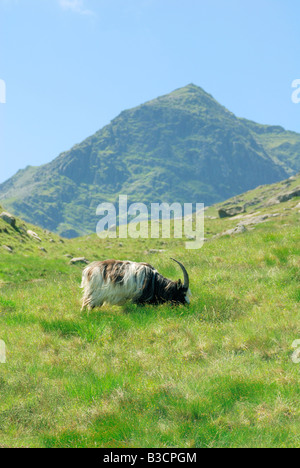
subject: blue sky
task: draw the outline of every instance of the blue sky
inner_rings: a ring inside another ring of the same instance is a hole
[[[300,77],[300,4],[298,0],[0,0],[0,79],[5,80],[7,89],[6,104],[0,104],[0,183],[22,168],[46,163],[107,124],[122,111],[191,83],[201,86],[235,114],[261,123],[280,124],[286,128],[300,132],[300,105],[292,103],[292,82]]]

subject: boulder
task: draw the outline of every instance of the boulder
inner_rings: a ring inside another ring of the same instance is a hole
[[[243,220],[247,219],[255,217],[253,216],[258,216],[261,212],[262,211],[258,211],[253,213],[247,214],[238,215],[234,218],[237,219],[241,219]]]
[[[70,264],[72,265],[81,264],[89,264],[89,261],[85,258],[83,257],[79,257],[81,258],[74,258],[70,260]]]
[[[16,227],[16,221],[15,217],[11,215],[12,214],[6,212],[2,212],[0,215],[0,218],[14,228]]]
[[[299,197],[300,195],[300,187],[297,187],[297,188],[291,191],[284,194],[279,195],[278,198],[280,202],[280,203],[288,201],[292,199],[292,198]]]
[[[245,208],[241,206],[234,206],[236,207],[226,208],[220,208],[218,211],[219,216],[221,219],[224,218],[233,217],[237,215],[239,215],[246,212]]]
[[[247,232],[247,228],[242,224],[240,224],[234,228],[229,230],[222,233],[221,236],[231,235],[240,234]]]
[[[13,253],[13,251],[12,247],[11,247],[4,245],[1,247],[9,253]]]
[[[267,202],[265,206],[271,206],[285,202],[289,201],[290,200],[295,197],[299,197],[300,195],[300,187],[297,187],[297,188],[285,193],[280,194],[277,196],[272,198]]]
[[[252,206],[260,204],[258,203],[263,203],[263,199],[261,198],[256,197],[255,199],[254,197],[254,199],[250,201],[245,203],[244,208],[247,209],[248,207],[252,207]]]
[[[27,233],[29,236],[38,241],[41,242],[41,238],[34,232],[30,230],[28,230]]]
[[[248,220],[244,220],[244,224],[247,225],[254,225],[262,223],[266,221],[271,215],[270,214],[267,214],[263,215],[257,216],[247,219]]]

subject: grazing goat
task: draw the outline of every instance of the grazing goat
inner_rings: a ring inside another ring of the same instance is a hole
[[[90,310],[96,307],[101,307],[105,302],[114,305],[121,305],[130,300],[137,304],[160,304],[168,302],[175,304],[189,304],[189,276],[184,266],[176,260],[172,259],[181,266],[184,276],[184,283],[182,284],[181,280],[176,281],[172,281],[159,274],[157,270],[147,263],[137,263],[129,261],[124,261],[110,260],[95,262],[84,269],[82,279],[81,287],[84,291],[82,306],[82,311],[86,306]]]

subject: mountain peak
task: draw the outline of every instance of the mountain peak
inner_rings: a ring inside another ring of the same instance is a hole
[[[181,94],[183,95],[185,93],[192,94],[200,96],[206,96],[211,98],[214,99],[210,94],[206,92],[203,88],[192,83],[177,89],[170,93],[170,95],[175,94]]]
[[[207,206],[262,185],[284,179],[289,174],[295,173],[300,167],[299,155],[300,135],[291,135],[285,132],[272,136],[272,143],[266,128],[263,133],[259,125],[237,118],[200,87],[191,83],[170,93],[123,112],[108,125],[86,140],[61,155],[50,163],[39,168],[27,168],[0,186],[0,199],[7,209],[29,221],[67,237],[93,232],[97,223],[96,208],[103,201],[115,203],[120,193],[127,194],[129,202],[142,202],[147,204],[153,202],[204,202]]]
[[[180,109],[186,112],[195,113],[193,112],[202,113],[200,112],[210,110],[215,114],[219,112],[229,112],[225,108],[214,99],[213,96],[208,93],[202,88],[192,83],[166,94],[161,96],[160,96],[141,105],[136,108],[130,110],[135,110],[145,106],[149,107],[160,107],[172,109]]]
[[[179,90],[185,90],[190,92],[201,93],[208,95],[209,95],[202,87],[198,86],[193,83],[191,83],[187,85],[178,89]]]

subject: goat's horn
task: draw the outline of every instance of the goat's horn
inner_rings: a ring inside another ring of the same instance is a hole
[[[172,260],[178,264],[181,268],[183,272],[184,276],[184,283],[183,287],[186,289],[190,288],[189,287],[189,276],[183,264],[176,260],[172,258],[170,259]]]

